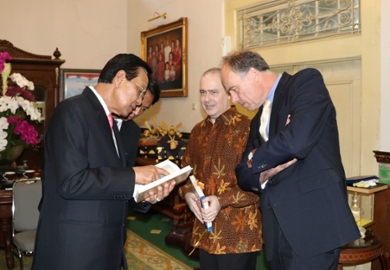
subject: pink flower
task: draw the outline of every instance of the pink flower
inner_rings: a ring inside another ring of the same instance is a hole
[[[0,74],[4,69],[4,68],[6,60],[12,60],[12,58],[9,54],[8,52],[0,52]]]
[[[40,143],[41,140],[38,137],[37,139],[38,133],[33,126],[29,124],[26,120],[22,120],[24,121],[18,121],[16,124],[14,131],[14,133],[20,135],[21,140],[25,140],[27,144],[34,145]]]
[[[19,119],[18,115],[14,115],[16,116],[12,116],[7,118],[7,122],[10,124],[12,124],[16,123]]]

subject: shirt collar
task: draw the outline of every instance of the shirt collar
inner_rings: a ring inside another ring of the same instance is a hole
[[[282,75],[280,74],[279,74],[277,79],[271,89],[271,90],[266,99],[271,102],[273,102],[275,91],[277,87]]]
[[[231,119],[237,112],[237,109],[233,104],[229,109],[224,112],[218,117],[215,119],[215,123],[214,124],[218,122],[219,121],[224,121],[224,123],[229,124]],[[212,124],[210,117],[208,116],[205,120],[211,124]]]
[[[110,114],[110,113],[106,104],[103,99],[94,88],[93,86],[89,86],[89,87],[96,96],[101,104],[107,116]]]

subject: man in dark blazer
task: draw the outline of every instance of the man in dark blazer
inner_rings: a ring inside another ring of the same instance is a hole
[[[151,72],[150,67],[137,56],[130,54],[119,54],[110,60],[102,70],[97,85],[86,87],[82,94],[65,100],[57,106],[50,120],[45,136],[45,157],[42,172],[43,194],[40,206],[40,215],[36,239],[32,269],[37,270],[47,269],[66,270],[108,269],[119,270],[122,266],[127,269],[123,248],[126,235],[126,220],[128,212],[128,201],[132,199],[135,184],[146,184],[160,178],[160,174],[168,173],[153,166],[127,167],[122,141],[116,126],[110,118],[111,113],[124,119],[138,106],[140,106],[148,84],[148,76]],[[173,181],[155,194],[151,193],[148,202],[153,203],[167,196],[174,186]]]
[[[345,175],[341,160],[335,108],[320,73],[314,69],[301,70],[294,75],[285,74],[279,75],[271,71],[262,57],[255,52],[246,51],[233,53],[223,58],[222,80],[226,90],[230,93],[233,102],[237,102],[250,111],[259,110],[251,124],[250,136],[241,162],[235,170],[242,190],[251,190],[260,194],[260,204],[263,220],[263,233],[266,255],[272,270],[337,269],[341,246],[359,238],[360,234],[348,204]],[[271,104],[270,115],[261,117],[265,103]],[[265,131],[264,138],[260,134],[261,129]]]

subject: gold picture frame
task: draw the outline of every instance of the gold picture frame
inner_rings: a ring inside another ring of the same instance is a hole
[[[187,18],[184,17],[174,22],[160,26],[150,30],[141,32],[141,46],[142,50],[141,55],[142,59],[149,64],[153,71],[152,76],[156,79],[161,91],[161,97],[185,97],[188,95],[187,86],[187,25],[188,27]]]

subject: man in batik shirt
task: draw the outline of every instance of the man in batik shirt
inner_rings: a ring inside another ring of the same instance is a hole
[[[191,245],[199,248],[200,260],[200,269],[205,270],[227,269],[246,270],[256,269],[256,256],[262,246],[261,223],[261,215],[258,208],[259,197],[255,193],[243,191],[239,188],[235,173],[235,168],[240,161],[249,135],[250,120],[245,116],[237,112],[236,108],[230,106],[230,97],[225,91],[221,82],[220,69],[214,68],[207,71],[202,75],[200,83],[200,97],[201,103],[208,117],[196,125],[191,132],[188,144],[182,162],[183,166],[190,165],[193,169],[193,174],[204,186],[203,191],[206,197],[202,202],[209,202],[209,209],[200,208],[199,198],[195,194],[189,181],[179,189],[180,194],[185,200],[196,217],[192,234]],[[212,222],[212,232],[207,232],[204,222]]]

